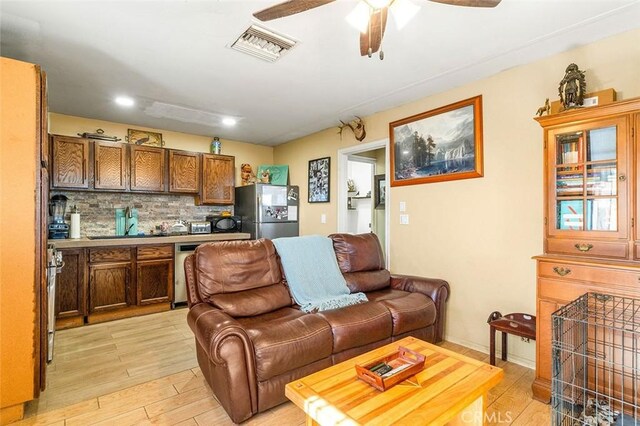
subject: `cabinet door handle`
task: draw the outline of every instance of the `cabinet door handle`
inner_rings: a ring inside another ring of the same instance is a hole
[[[557,266],[553,268],[553,271],[560,276],[565,276],[572,272],[571,271],[569,268],[558,267]]]
[[[578,243],[574,245],[575,248],[582,252],[586,252],[590,251],[593,247],[593,245],[591,244],[580,244]]]

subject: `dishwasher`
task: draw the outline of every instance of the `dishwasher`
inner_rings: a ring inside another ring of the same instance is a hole
[[[192,254],[199,245],[203,243],[175,243],[175,265],[174,269],[175,273],[174,302],[174,308],[176,304],[182,304],[187,302],[186,278],[185,276],[184,261],[188,255]]]

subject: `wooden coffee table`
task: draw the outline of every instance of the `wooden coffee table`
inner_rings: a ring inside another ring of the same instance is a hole
[[[450,424],[480,425],[485,423],[486,397],[488,391],[502,380],[504,374],[501,369],[411,337],[403,339],[343,362],[287,384],[284,394],[307,414],[307,425],[380,425],[401,424],[405,425]],[[384,392],[379,391],[357,378],[354,364],[362,365],[397,351],[398,346],[403,346],[426,355],[426,362],[424,370]]]

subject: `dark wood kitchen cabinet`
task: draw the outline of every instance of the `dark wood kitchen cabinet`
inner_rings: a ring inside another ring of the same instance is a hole
[[[130,190],[140,192],[161,192],[165,190],[165,149],[145,146],[130,145]]]
[[[182,193],[198,193],[200,186],[200,153],[170,149],[168,158],[169,170],[169,192]]]
[[[125,190],[127,186],[127,182],[126,145],[117,142],[94,141],[94,189],[119,190]]]
[[[55,299],[56,329],[61,329],[81,325],[83,324],[86,313],[86,308],[85,249],[65,249],[61,251],[64,265],[56,278],[56,294]]]
[[[111,247],[89,249],[89,314],[127,307],[135,303],[133,283],[131,248]]]
[[[89,140],[75,137],[54,136],[51,139],[51,182],[52,188],[69,189],[89,189]]]
[[[173,299],[174,277],[174,244],[169,244],[119,247],[101,247],[73,250],[69,250],[69,258],[80,264],[77,268],[86,271],[72,275],[78,277],[75,282],[78,287],[83,280],[81,273],[88,274],[88,286],[83,298],[85,309],[84,314],[87,323],[96,323],[171,309]],[[75,267],[74,265],[68,272],[70,278]],[[78,256],[73,259],[72,254]]]
[[[137,250],[137,262],[136,266],[137,272],[136,280],[137,294],[137,305],[145,305],[173,301],[174,277],[174,270],[173,245],[161,245],[157,246],[139,246]]]
[[[132,265],[128,262],[120,262],[118,263],[98,264],[89,266],[90,279],[89,284],[89,313],[92,313],[120,308],[127,307],[133,304],[131,292]]]
[[[229,205],[234,204],[235,186],[235,158],[232,156],[228,156],[209,154],[202,154],[202,186],[199,197],[197,197],[197,203],[202,204]]]

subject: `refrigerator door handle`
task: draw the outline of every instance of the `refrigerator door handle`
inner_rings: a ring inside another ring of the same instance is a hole
[[[257,217],[257,222],[262,222],[263,220],[263,216],[261,200],[261,196],[259,193],[256,198],[256,204],[255,208],[257,212],[256,219]]]

